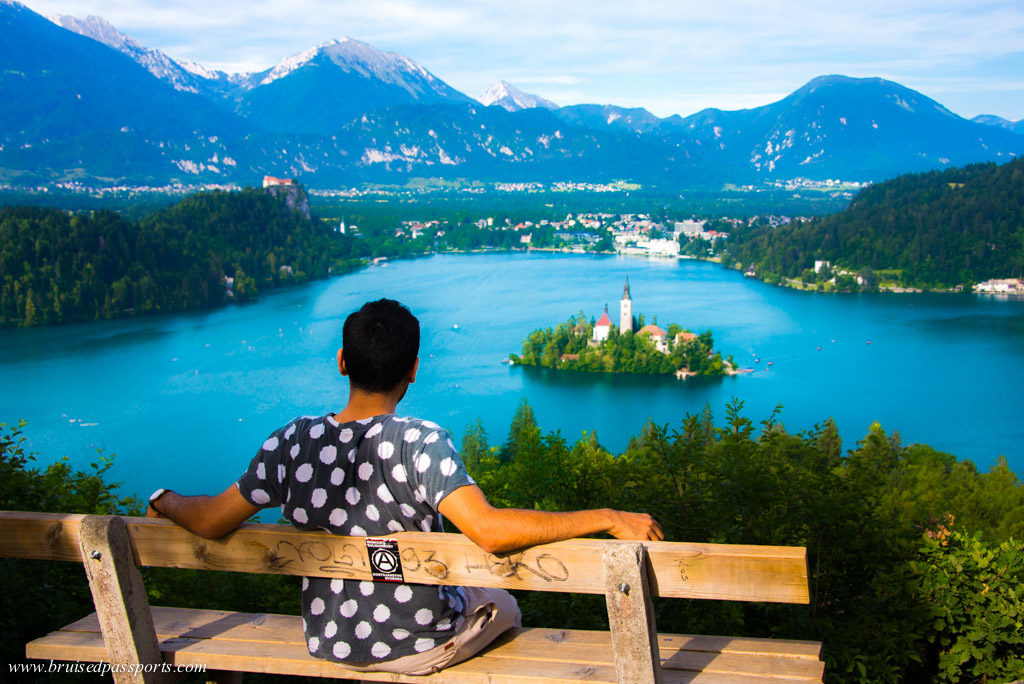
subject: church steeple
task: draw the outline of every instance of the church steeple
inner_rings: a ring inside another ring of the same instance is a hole
[[[632,305],[629,286],[628,275],[625,282],[624,292],[620,304],[620,333],[624,333],[633,330],[632,313]]]

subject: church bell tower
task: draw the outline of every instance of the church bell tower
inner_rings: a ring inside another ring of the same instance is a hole
[[[633,329],[632,320],[632,304],[629,287],[628,276],[626,278],[623,296],[620,302],[620,334]]]

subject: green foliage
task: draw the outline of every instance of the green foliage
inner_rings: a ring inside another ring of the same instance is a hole
[[[777,227],[762,225],[732,231],[726,246],[730,261],[739,261],[745,266],[754,265],[759,277],[803,277],[816,260],[824,260],[858,273],[868,278],[864,289],[875,289],[873,271],[896,270],[902,285],[920,287],[947,287],[995,278],[1016,277],[1024,272],[1024,158],[1001,165],[981,164],[946,171],[902,176],[862,190],[845,211],[804,223],[797,222]],[[835,289],[857,289],[849,277]]]
[[[571,445],[557,433],[543,434],[529,405],[522,403],[503,447],[489,447],[480,428],[466,432],[474,455],[469,471],[496,505],[557,510],[609,507],[648,512],[660,520],[668,539],[743,544],[794,545],[807,547],[811,603],[809,607],[692,600],[682,611],[677,600],[656,602],[658,629],[670,632],[771,636],[823,641],[828,681],[892,682],[1005,680],[1024,675],[1020,659],[1020,541],[1003,541],[1020,529],[1024,488],[1002,462],[983,475],[971,464],[922,445],[902,446],[898,433],[886,434],[877,423],[855,447],[844,453],[837,428],[831,418],[804,434],[790,435],[780,423],[781,407],[758,424],[743,416],[741,401],[728,404],[724,422],[717,425],[708,406],[701,414],[686,416],[678,428],[648,424],[621,455],[610,454],[590,431]],[[603,628],[603,603],[536,592],[519,596],[528,625]],[[957,519],[957,531],[972,529],[977,551],[976,573],[954,548],[922,543],[950,515]],[[990,632],[968,659],[947,666],[955,644],[968,642],[978,629]]]
[[[922,559],[913,563],[918,583],[918,594],[929,610],[927,616],[935,636],[932,646],[938,657],[937,682],[1008,681],[1019,678],[1024,669],[1024,540],[1011,539],[998,544],[984,542],[979,534],[969,535],[957,530],[949,531],[943,527],[933,533],[921,552]]]
[[[355,258],[362,248],[356,239],[331,232],[261,190],[249,189],[234,193],[220,192],[200,193],[133,223],[110,211],[73,215],[56,209],[12,208],[0,210],[0,325],[32,325],[112,318],[150,313],[200,309],[218,305],[229,299],[241,301],[254,297],[260,291],[352,269],[360,262]],[[225,277],[235,279],[229,295]]]
[[[592,372],[646,374],[672,374],[682,368],[695,375],[720,376],[726,374],[727,366],[719,353],[713,350],[714,344],[711,332],[706,331],[694,339],[676,342],[674,335],[668,339],[668,354],[659,351],[651,337],[647,334],[621,333],[613,325],[609,338],[591,347],[594,326],[582,312],[554,328],[540,329],[532,331],[523,342],[521,355],[512,355],[514,363],[565,370]],[[668,329],[678,332],[683,330],[678,324],[671,324]]]

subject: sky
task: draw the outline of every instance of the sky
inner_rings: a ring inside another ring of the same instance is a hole
[[[1024,0],[859,0],[855,3],[826,0],[566,0],[146,0],[27,0],[28,7],[43,15],[101,16],[147,47],[159,49],[175,58],[230,72],[261,71],[311,47],[345,35],[409,57],[456,89],[477,98],[499,79],[563,105],[593,103],[646,108],[658,116],[689,115],[708,107],[730,110],[761,106],[781,99],[816,76],[828,74],[886,78],[930,96],[963,117],[992,114],[1011,120],[1024,119]]]

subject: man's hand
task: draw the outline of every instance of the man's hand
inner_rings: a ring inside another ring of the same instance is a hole
[[[249,503],[240,493],[235,485],[231,485],[220,494],[213,496],[200,495],[194,496],[183,496],[172,491],[168,491],[159,498],[158,503],[162,513],[149,506],[146,513],[146,517],[166,517],[193,533],[208,539],[218,538],[232,531],[249,518],[259,512],[259,508]]]
[[[151,504],[148,504],[145,516],[149,518],[166,518],[166,516],[155,510]]]
[[[657,541],[664,540],[664,535],[659,523],[646,513],[635,513],[613,510],[609,509],[609,514],[614,522],[608,532],[616,538],[626,540],[644,540]]]

